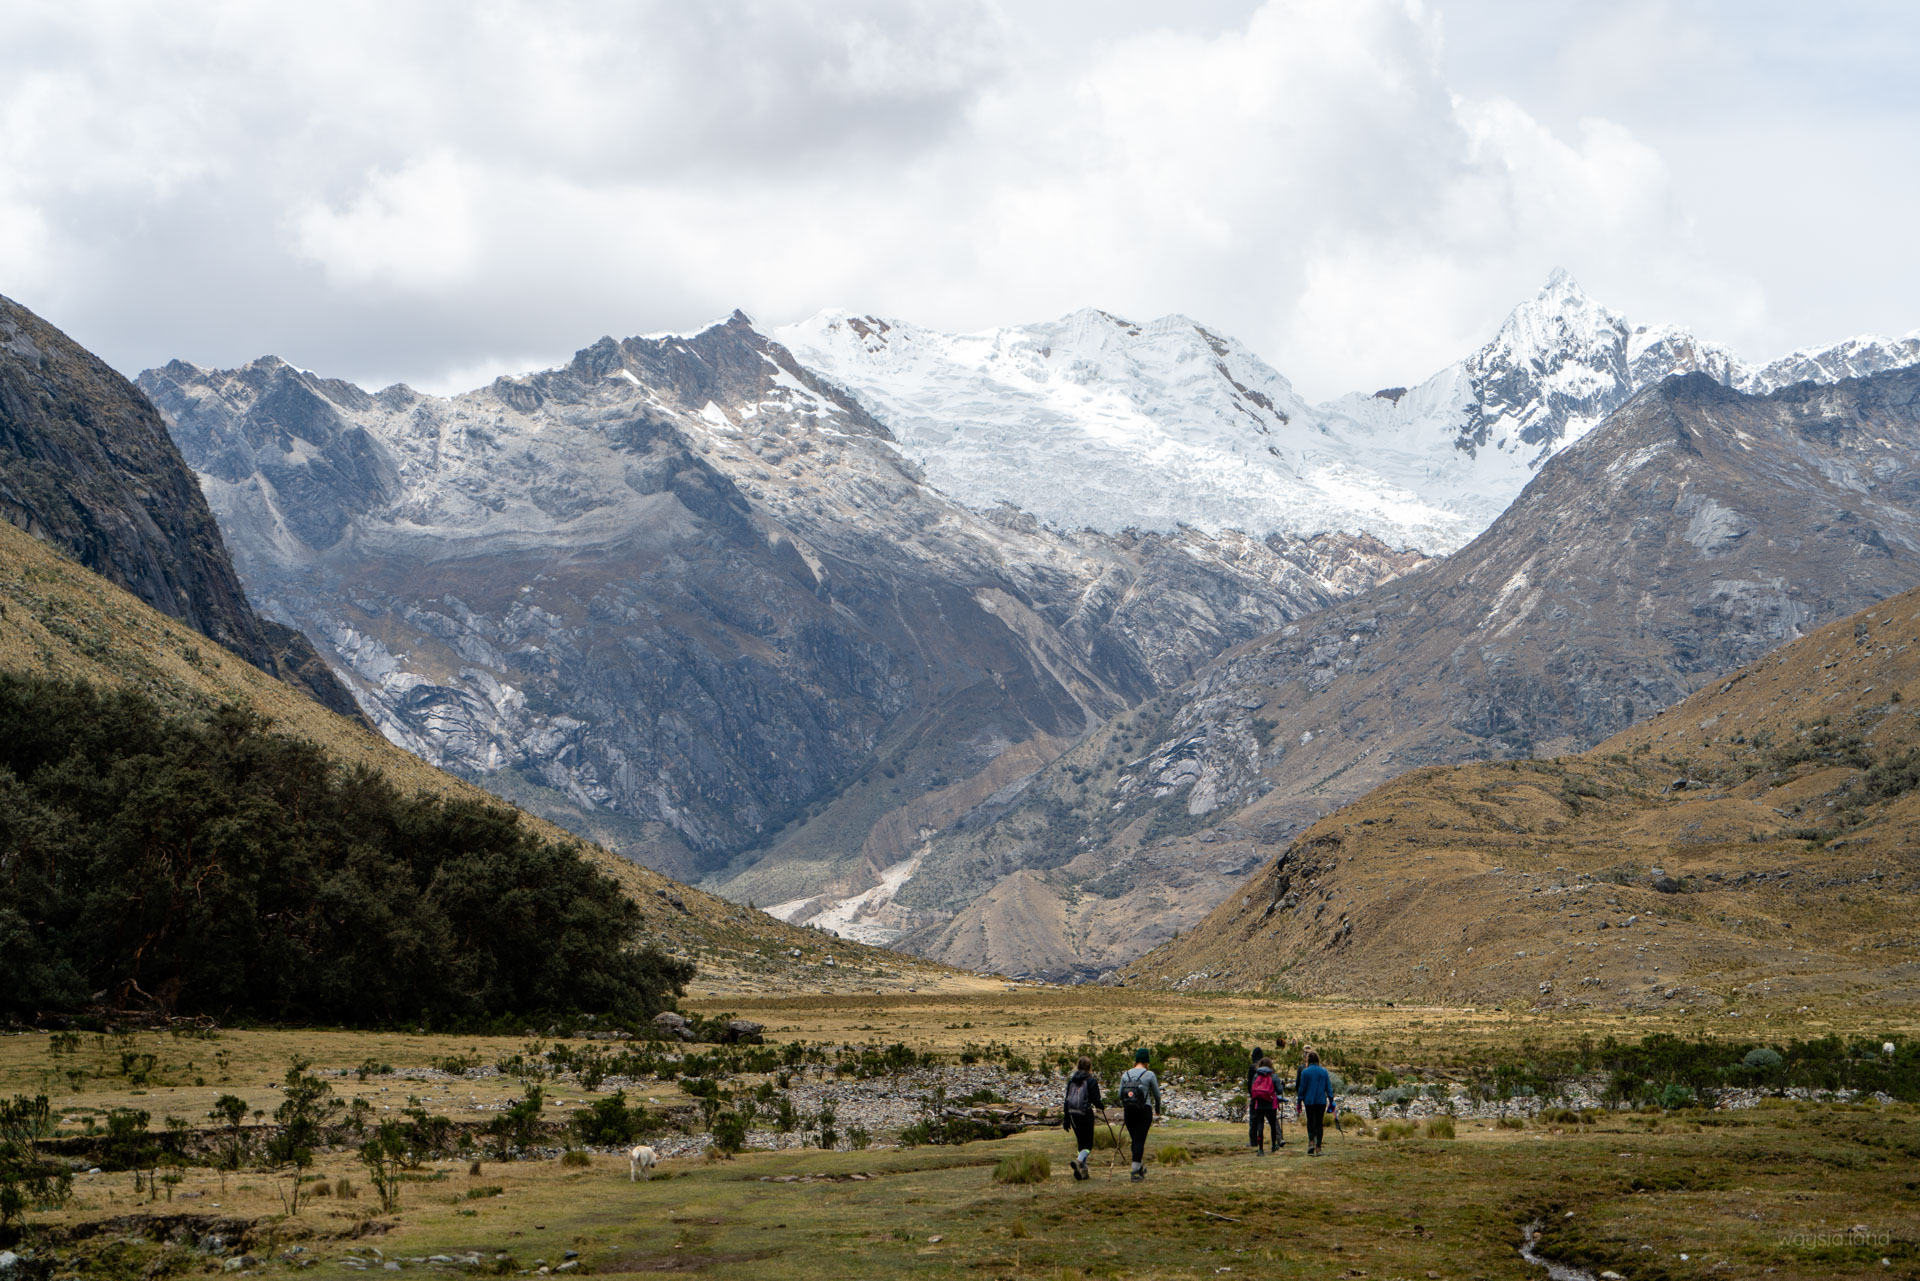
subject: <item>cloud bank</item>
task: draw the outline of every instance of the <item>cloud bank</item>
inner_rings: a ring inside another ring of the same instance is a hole
[[[1724,156],[1753,154],[1792,123],[1849,122],[1820,160],[1832,165],[1903,121],[1909,104],[1853,94],[1781,120],[1738,106],[1781,45],[1770,27],[1749,68],[1713,41],[1742,27],[1740,10],[1540,5],[1517,27],[1492,7],[1369,0],[1216,1],[1181,12],[1133,2],[1019,6],[994,0],[653,3],[434,3],[295,6],[16,4],[0,59],[0,285],[130,371],[174,356],[226,365],[269,351],[330,374],[446,389],[563,357],[598,336],[691,327],[741,306],[771,324],[837,305],[963,329],[1049,317],[1088,304],[1142,317],[1178,310],[1242,337],[1314,396],[1408,381],[1465,352],[1557,264],[1636,318],[1678,320],[1757,355],[1866,328],[1920,325],[1920,257],[1891,239],[1875,260],[1837,251],[1804,200],[1805,177],[1749,173],[1751,200],[1728,198]],[[1885,162],[1849,177],[1850,199],[1910,216],[1912,180]],[[1727,87],[1721,104],[1693,100],[1702,79]],[[1870,55],[1840,46],[1821,67]]]

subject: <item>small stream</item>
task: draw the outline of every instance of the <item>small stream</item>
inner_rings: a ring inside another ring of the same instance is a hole
[[[1555,1263],[1539,1255],[1535,1248],[1542,1225],[1541,1221],[1534,1221],[1523,1228],[1523,1241],[1518,1253],[1525,1261],[1544,1268],[1550,1281],[1596,1281],[1594,1274],[1578,1269]]]

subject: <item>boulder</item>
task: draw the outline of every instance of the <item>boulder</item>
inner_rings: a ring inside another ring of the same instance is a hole
[[[663,1033],[678,1040],[689,1041],[693,1040],[693,1033],[688,1019],[674,1011],[662,1011],[654,1017],[654,1025]]]
[[[763,1044],[763,1024],[745,1019],[733,1019],[728,1022],[722,1041],[731,1044]]]

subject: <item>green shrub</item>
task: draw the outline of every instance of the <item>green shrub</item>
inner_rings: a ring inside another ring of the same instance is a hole
[[[1051,1176],[1050,1162],[1046,1154],[1035,1152],[1021,1152],[1002,1158],[995,1166],[991,1176],[994,1182],[1008,1184],[1033,1184],[1046,1182]]]
[[[1772,1071],[1783,1066],[1784,1058],[1778,1051],[1768,1047],[1756,1047],[1746,1053],[1742,1060],[1743,1067],[1759,1071]]]
[[[732,1109],[726,1109],[715,1115],[711,1128],[714,1147],[727,1154],[738,1153],[745,1145],[748,1128],[746,1118],[739,1112]],[[831,1117],[828,1113],[822,1135],[831,1135]],[[820,1145],[829,1148],[832,1144],[829,1138]]]
[[[1432,1139],[1452,1140],[1456,1138],[1456,1126],[1453,1117],[1435,1117],[1425,1120],[1425,1137]]]
[[[591,1166],[591,1157],[585,1150],[577,1148],[567,1148],[560,1157],[560,1163],[563,1167],[578,1168],[585,1168]]]
[[[1159,1164],[1171,1166],[1191,1164],[1193,1159],[1188,1149],[1182,1145],[1163,1145],[1155,1151],[1154,1158]]]
[[[497,1141],[497,1146],[503,1150],[515,1148],[526,1149],[534,1146],[539,1136],[539,1120],[543,1105],[543,1091],[539,1085],[529,1085],[525,1089],[522,1099],[509,1106],[506,1111],[489,1122],[486,1132]]]
[[[1405,1138],[1415,1137],[1419,1131],[1418,1125],[1411,1121],[1398,1122],[1388,1121],[1380,1123],[1375,1132],[1377,1138],[1382,1141],[1392,1141]]]
[[[618,1147],[630,1145],[647,1126],[647,1115],[642,1105],[627,1106],[624,1091],[616,1091],[612,1096],[594,1101],[587,1109],[574,1113],[568,1122],[580,1144],[595,1147]]]
[[[1523,1130],[1526,1124],[1522,1118],[1510,1116],[1502,1116],[1496,1122],[1496,1128],[1510,1130]]]

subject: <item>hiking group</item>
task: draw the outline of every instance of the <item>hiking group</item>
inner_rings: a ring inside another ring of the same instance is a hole
[[[1151,1052],[1143,1047],[1135,1052],[1133,1065],[1118,1080],[1118,1098],[1131,1149],[1131,1181],[1145,1180],[1145,1141],[1155,1118],[1165,1114],[1157,1076],[1151,1069]],[[1077,1155],[1069,1163],[1076,1181],[1091,1178],[1087,1163],[1095,1146],[1095,1121],[1108,1122],[1099,1079],[1093,1074],[1091,1060],[1082,1055],[1066,1085],[1063,1127],[1073,1135]],[[1264,1156],[1269,1132],[1274,1150],[1285,1145],[1280,1117],[1285,1085],[1262,1049],[1252,1050],[1246,1081],[1250,1147]],[[1304,1116],[1308,1137],[1308,1156],[1320,1154],[1325,1116],[1338,1110],[1330,1075],[1314,1050],[1308,1049],[1294,1085],[1296,1117]]]

